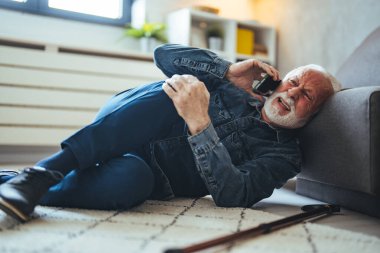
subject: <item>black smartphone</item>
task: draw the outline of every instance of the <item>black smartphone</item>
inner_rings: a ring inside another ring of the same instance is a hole
[[[268,96],[280,85],[281,81],[281,80],[274,81],[272,77],[268,74],[266,74],[261,81],[259,81],[256,85],[255,82],[252,86],[253,93],[254,92],[264,96]]]

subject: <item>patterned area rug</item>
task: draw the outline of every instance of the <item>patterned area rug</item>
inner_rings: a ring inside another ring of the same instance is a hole
[[[100,211],[77,209],[37,207],[33,218],[29,223],[21,224],[0,213],[0,252],[53,252],[57,253],[66,252],[75,253],[94,252],[147,252],[151,253],[162,252],[166,249],[186,246],[245,229],[281,218],[276,215],[248,208],[220,208],[215,206],[213,201],[208,197],[197,199],[178,199],[171,201],[148,201],[139,206],[127,211]],[[380,239],[375,237],[315,224],[303,223],[249,240],[239,241],[217,248],[213,248],[202,252],[263,252],[267,253],[276,252],[286,253],[331,252],[379,252],[380,246]]]

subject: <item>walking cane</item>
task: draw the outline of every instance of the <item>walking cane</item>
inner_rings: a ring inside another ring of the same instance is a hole
[[[269,223],[263,223],[256,227],[240,231],[233,234],[224,236],[214,239],[190,246],[183,248],[173,249],[169,249],[164,252],[167,253],[189,253],[194,252],[212,247],[218,245],[226,243],[231,241],[248,237],[255,237],[262,234],[266,234],[276,230],[302,222],[307,220],[313,218],[324,215],[328,215],[336,212],[340,212],[340,207],[337,205],[324,204],[320,205],[308,205],[301,207],[304,212]]]

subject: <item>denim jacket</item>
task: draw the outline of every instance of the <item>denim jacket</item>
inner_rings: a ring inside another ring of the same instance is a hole
[[[166,76],[170,77],[175,74],[190,74],[195,76],[205,84],[210,93],[209,115],[212,123],[205,129],[196,135],[190,136],[184,131],[182,136],[174,135],[166,139],[152,144],[154,165],[163,171],[160,184],[164,193],[160,198],[169,198],[175,195],[184,196],[199,196],[211,194],[217,206],[234,207],[249,207],[262,199],[270,196],[275,188],[280,188],[289,179],[295,176],[300,170],[301,156],[295,130],[273,128],[261,119],[261,110],[263,103],[234,85],[225,78],[226,73],[231,63],[219,57],[211,51],[171,44],[167,44],[157,48],[154,53],[155,63],[163,72]]]

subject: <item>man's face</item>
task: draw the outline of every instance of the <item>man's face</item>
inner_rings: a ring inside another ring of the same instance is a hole
[[[333,94],[333,89],[329,80],[318,70],[302,67],[292,71],[285,77],[281,84],[271,96],[267,100],[263,108],[262,113],[264,120],[275,126],[286,128],[297,128],[302,127],[319,108],[326,99]]]

